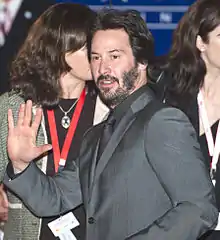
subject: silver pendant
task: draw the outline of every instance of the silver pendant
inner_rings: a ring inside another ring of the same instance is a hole
[[[68,129],[70,125],[70,121],[71,122],[69,117],[66,115],[62,117],[61,121],[61,125],[66,129]]]

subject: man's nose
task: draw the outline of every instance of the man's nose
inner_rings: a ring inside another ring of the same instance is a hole
[[[99,74],[102,75],[110,74],[111,70],[111,68],[109,62],[107,61],[102,60],[100,63],[99,70]]]

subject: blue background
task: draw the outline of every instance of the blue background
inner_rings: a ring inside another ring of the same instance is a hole
[[[155,39],[155,47],[156,55],[162,55],[166,53],[169,49],[171,44],[172,38],[172,33],[176,26],[179,20],[187,9],[189,5],[191,5],[195,0],[75,0],[72,2],[75,2],[90,5],[94,9],[98,9],[104,6],[109,6],[111,2],[112,7],[121,9],[128,8],[136,9],[142,13],[142,17],[146,20],[148,27],[151,31]],[[71,2],[68,0],[57,0],[57,2]]]

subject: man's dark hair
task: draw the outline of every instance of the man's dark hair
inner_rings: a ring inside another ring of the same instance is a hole
[[[88,49],[88,56],[91,61],[91,45],[92,39],[94,35],[97,31],[102,30],[123,29],[127,33],[129,37],[130,43],[136,62],[140,63],[144,63],[146,64],[150,62],[154,56],[154,41],[151,33],[148,29],[145,22],[142,18],[139,12],[134,10],[130,10],[122,11],[114,9],[102,9],[97,15],[88,37],[87,45]]]

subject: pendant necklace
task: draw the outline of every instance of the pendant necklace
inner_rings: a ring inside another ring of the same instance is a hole
[[[68,111],[64,111],[62,107],[58,104],[58,105],[60,109],[64,114],[64,115],[61,120],[61,124],[63,128],[68,129],[70,125],[71,120],[69,116],[67,114],[71,111],[78,101],[79,97],[72,105],[69,109]]]

